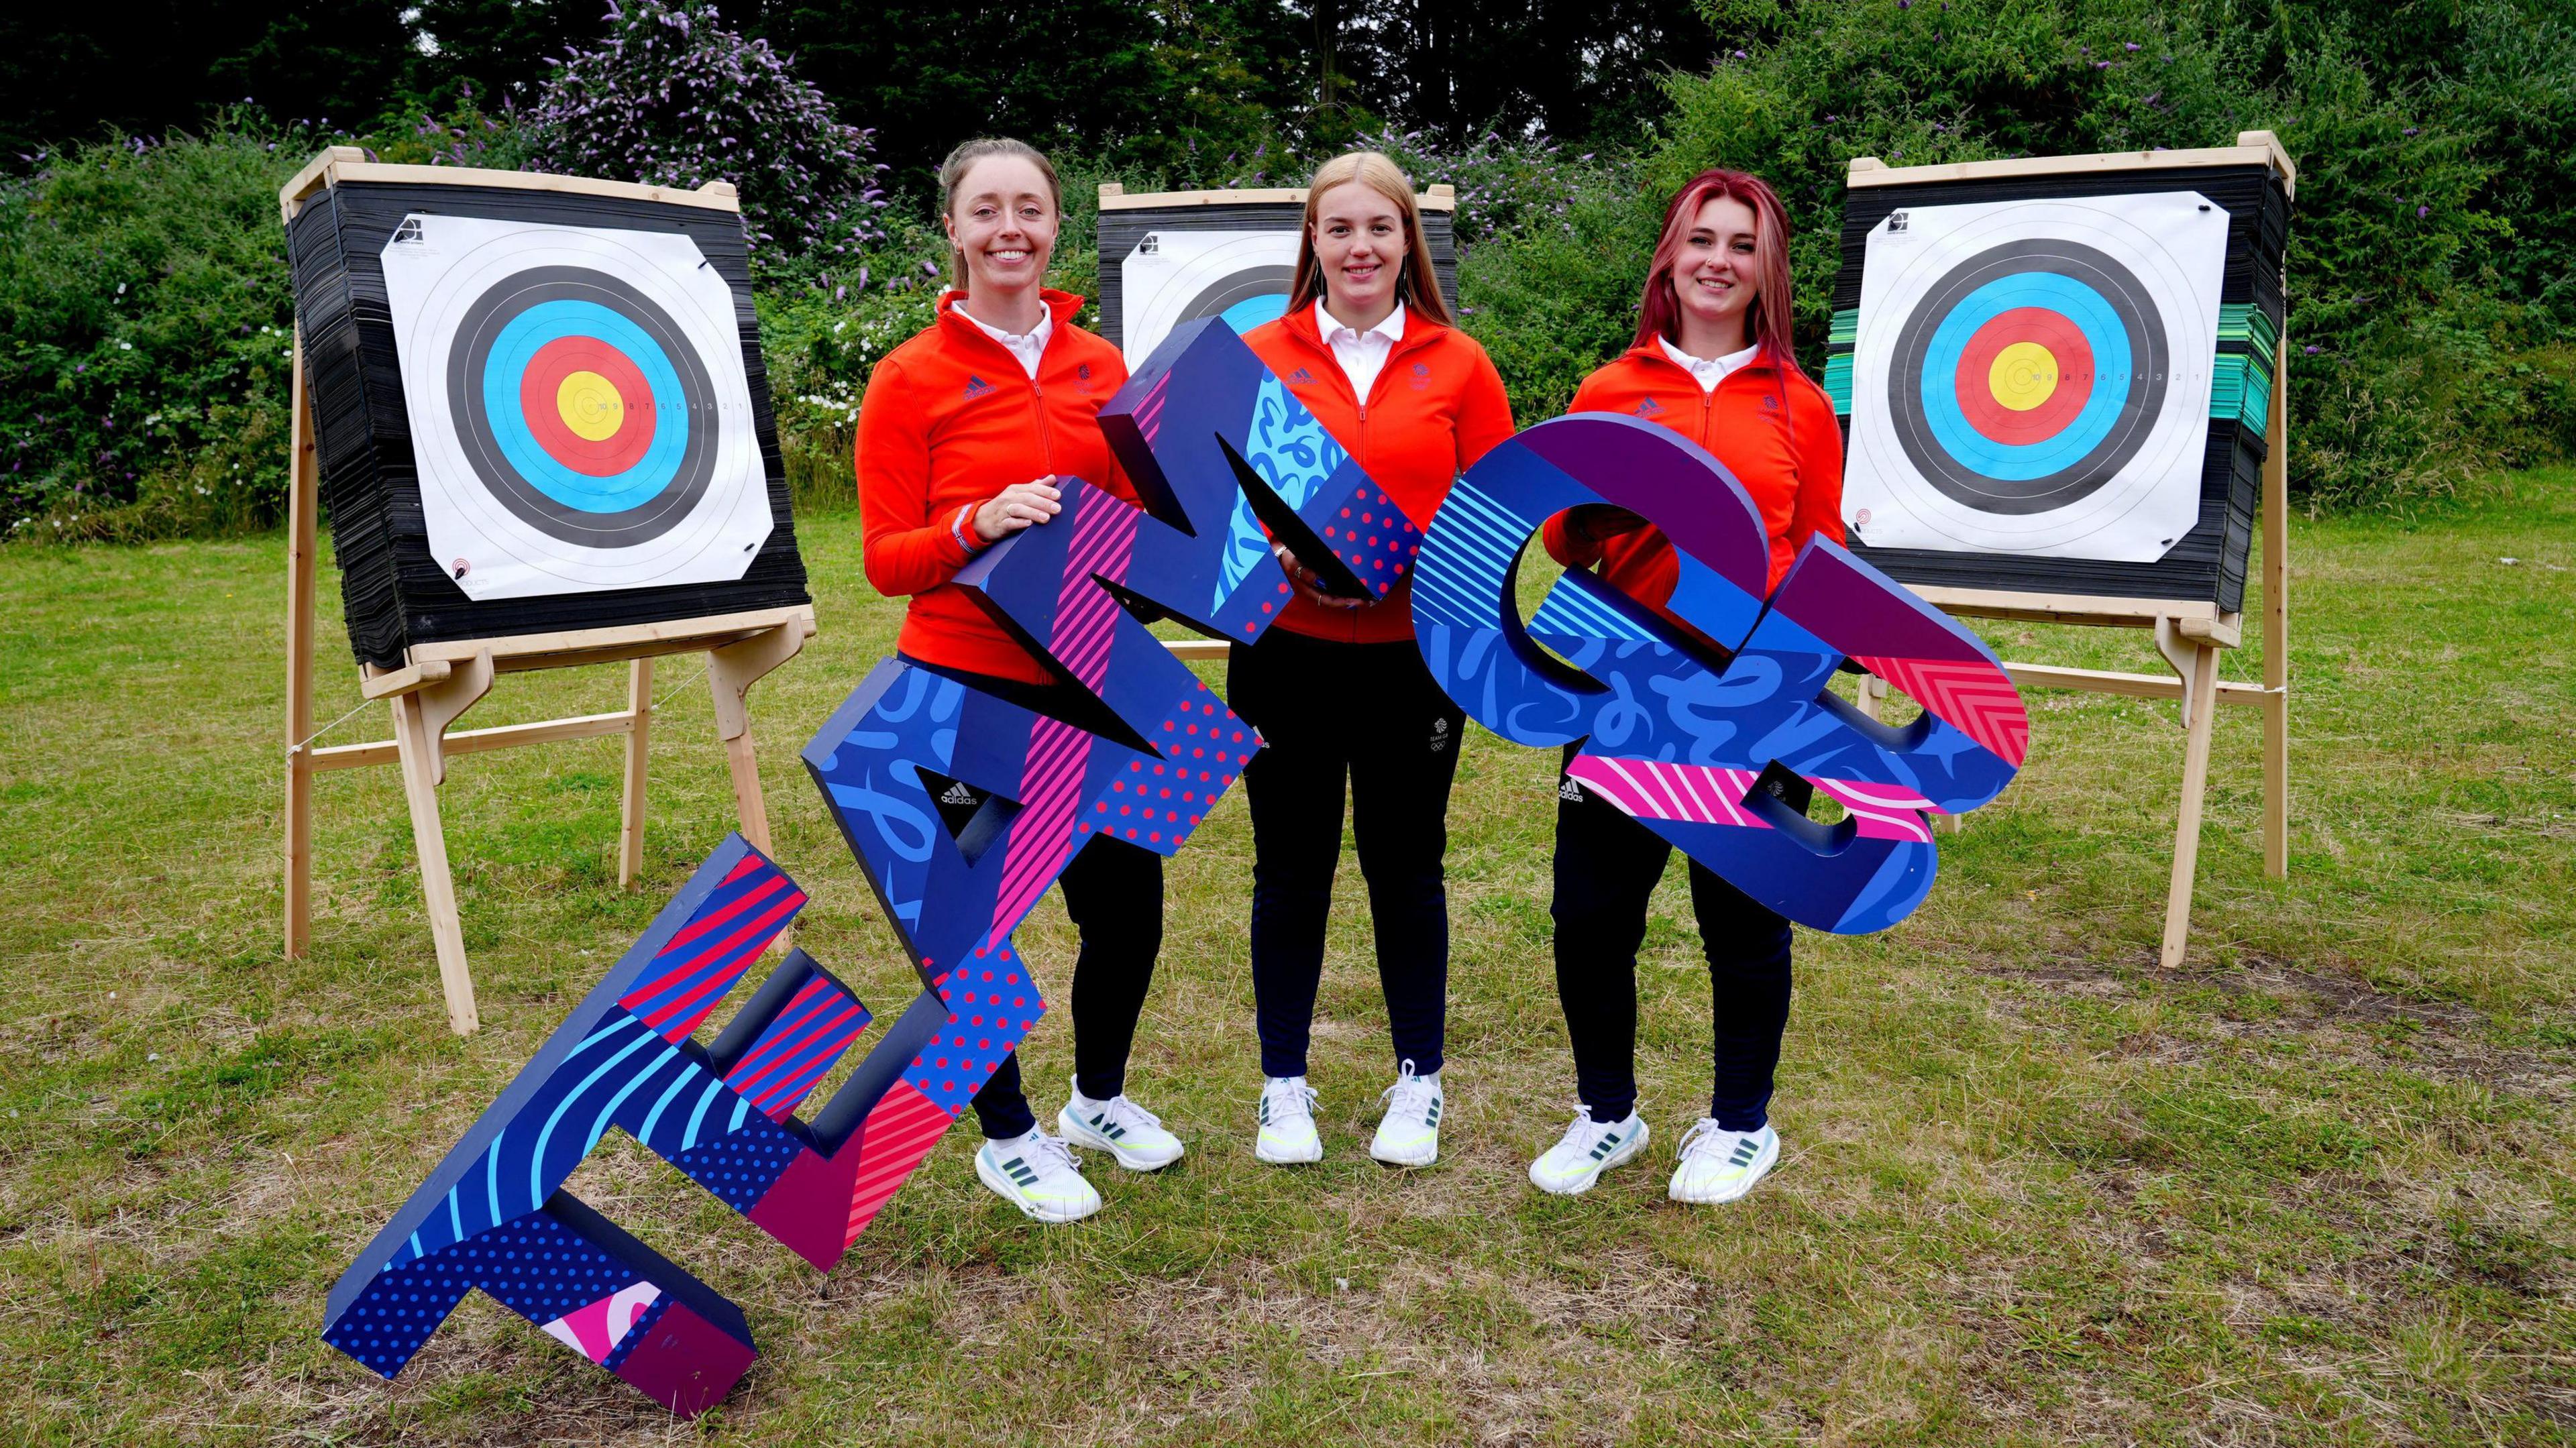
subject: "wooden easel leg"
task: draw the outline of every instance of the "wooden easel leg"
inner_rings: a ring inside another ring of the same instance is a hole
[[[313,733],[314,655],[318,471],[311,414],[302,365],[299,328],[292,370],[289,517],[289,582],[287,606],[287,771],[284,832],[285,875],[284,954],[289,959],[301,956],[310,942],[310,913],[313,773],[308,737]]]
[[[2262,531],[2264,610],[2263,628],[2264,730],[2264,859],[2267,878],[2286,879],[2288,860],[2289,770],[2289,668],[2286,467],[2286,373],[2289,352],[2285,336],[2277,347],[2263,478]]]
[[[444,995],[453,1031],[468,1036],[480,1027],[443,834],[437,796],[438,785],[422,704],[417,694],[405,694],[391,700],[399,758],[421,872],[424,901],[429,914]]]
[[[630,667],[629,700],[630,723],[626,737],[618,879],[619,888],[627,887],[640,873],[646,812],[649,736],[652,707],[653,664],[651,658],[634,659]]]
[[[723,741],[733,788],[736,797],[739,822],[745,838],[766,855],[772,851],[763,793],[758,774],[752,737],[746,733]]]
[[[772,847],[748,720],[746,694],[752,684],[801,650],[808,625],[799,620],[710,651],[708,677],[719,735],[725,745],[743,836],[765,855]]]
[[[2216,690],[2218,649],[2194,643],[2191,664],[2191,688],[2186,694],[2186,748],[2178,811],[2177,830],[2159,964],[2168,969],[2181,964],[2188,932],[2208,768],[2217,705]]]

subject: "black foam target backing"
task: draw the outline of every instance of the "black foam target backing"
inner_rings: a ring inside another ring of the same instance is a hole
[[[308,388],[313,403],[323,508],[343,578],[343,606],[353,652],[360,661],[398,668],[411,645],[665,621],[809,603],[753,309],[746,242],[734,212],[619,197],[474,186],[348,181],[310,195],[287,228]],[[445,218],[686,237],[731,295],[730,335],[748,391],[749,439],[771,520],[736,577],[652,586],[578,586],[506,598],[473,598],[458,581],[460,559],[434,556],[414,435],[416,410],[454,428],[465,451],[487,455],[490,499],[511,525],[574,547],[600,548],[657,539],[687,513],[707,484],[709,429],[672,427],[651,486],[628,501],[613,492],[623,468],[646,450],[618,425],[619,385],[630,419],[657,407],[702,424],[712,411],[708,373],[664,311],[611,267],[532,269],[462,309],[455,369],[435,406],[407,397],[383,255],[406,218]],[[629,323],[633,363],[616,350],[566,353],[538,380],[563,387],[567,417],[594,386],[607,400],[600,426],[540,440],[507,434],[470,380],[488,369],[491,347],[511,345],[509,326],[549,307],[610,309]],[[558,472],[575,485],[613,490],[566,507]]]
[[[2262,164],[2049,174],[1852,188],[1845,195],[1841,266],[1835,285],[1836,330],[1829,346],[1828,387],[1842,382],[1838,402],[1850,442],[1855,336],[1870,235],[1897,214],[1925,208],[2013,202],[2046,202],[2193,191],[2226,214],[2227,229],[2218,296],[2222,316],[2214,358],[2172,358],[2151,351],[2165,342],[2137,277],[2114,260],[2064,242],[2034,242],[1967,259],[1931,292],[1898,344],[1889,375],[1911,378],[1925,369],[1905,348],[1925,349],[1952,305],[1992,277],[2036,272],[2066,275],[2104,306],[2100,335],[2069,332],[2054,353],[2089,359],[2106,339],[2132,366],[2130,391],[2094,431],[2057,418],[2072,440],[2065,469],[2004,484],[1957,465],[1931,435],[1974,438],[1954,419],[1915,420],[1896,399],[1895,433],[1926,483],[1966,505],[2000,518],[2062,504],[2107,476],[2137,439],[2136,419],[2153,415],[2161,398],[2153,392],[2172,365],[2213,363],[2232,387],[2250,384],[2268,397],[2284,315],[2282,268],[2290,206],[2279,178]],[[2228,612],[2241,610],[2267,443],[2259,408],[2249,402],[2246,415],[2224,415],[2215,401],[2205,427],[2194,434],[2199,456],[2199,502],[2189,525],[2154,562],[1959,550],[1871,547],[1852,529],[1853,550],[1901,581],[1937,586],[2052,594],[2209,601]],[[2019,425],[2028,414],[1994,413],[2003,425]]]

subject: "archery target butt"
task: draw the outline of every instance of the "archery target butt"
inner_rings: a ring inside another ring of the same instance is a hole
[[[2209,600],[2232,612],[2240,606],[2265,447],[2263,425],[2281,320],[2280,265],[2288,201],[2267,167],[2244,165],[2025,176],[1856,188],[1849,193],[1825,380],[1847,440],[1843,516],[1855,551],[1904,582],[2024,592]]]
[[[346,182],[310,197],[288,227],[323,489],[353,649],[361,660],[396,667],[412,644],[663,621],[809,602],[761,360],[741,224],[731,212],[636,199],[465,186]]]

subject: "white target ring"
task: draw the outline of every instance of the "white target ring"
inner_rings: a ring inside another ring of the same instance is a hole
[[[1226,317],[1240,332],[1280,315],[1291,287],[1300,234],[1294,228],[1275,231],[1159,231],[1144,237],[1121,263],[1123,354],[1130,368],[1139,367],[1175,328],[1203,317]]]
[[[559,226],[439,215],[407,216],[381,254],[430,551],[471,599],[505,599],[740,580],[774,527],[731,288],[684,234]]]
[[[2198,521],[2229,214],[2194,192],[1904,208],[1868,233],[1856,338],[1844,507],[1864,541],[1872,547],[2154,563]]]

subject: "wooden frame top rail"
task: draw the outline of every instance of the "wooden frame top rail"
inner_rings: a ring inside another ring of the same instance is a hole
[[[346,182],[429,184],[444,186],[478,186],[575,194],[686,205],[733,212],[741,209],[737,191],[731,182],[716,181],[691,189],[528,172],[442,166],[401,165],[369,161],[361,147],[337,146],[325,149],[280,189],[281,214],[291,223],[306,198],[324,188]]]
[[[1918,597],[1952,614],[2030,621],[2121,627],[2152,628],[2158,619],[2173,618],[2194,636],[2225,631],[2238,615],[2222,614],[2214,601],[2139,598],[1907,585]]]
[[[2235,146],[2111,153],[2071,157],[2029,157],[1891,168],[1876,156],[1855,157],[1848,163],[1847,186],[1854,188],[2051,175],[2059,176],[2118,171],[2257,164],[2269,166],[2282,180],[2285,193],[2295,199],[2296,167],[2272,131],[2242,131]]]
[[[1307,194],[1306,188],[1227,189],[1127,194],[1122,183],[1101,183],[1098,194],[1098,206],[1103,211],[1208,205],[1303,204]],[[1418,206],[1425,211],[1454,212],[1456,205],[1455,188],[1446,182],[1425,187],[1418,195]]]

